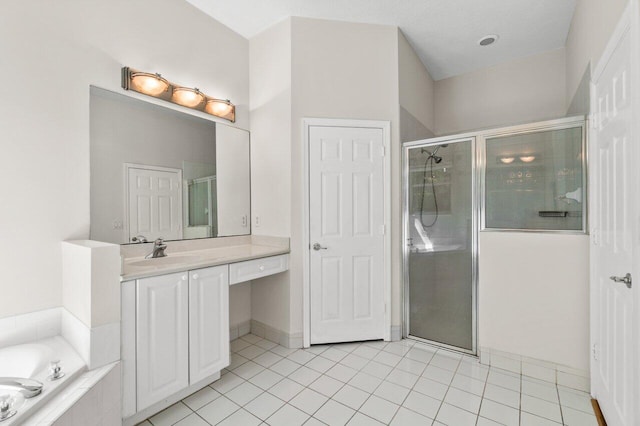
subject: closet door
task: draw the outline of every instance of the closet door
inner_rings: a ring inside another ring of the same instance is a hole
[[[189,272],[189,338],[190,342],[189,361],[190,365],[189,369],[190,383],[193,384],[221,370],[229,365],[229,321],[228,300],[229,284],[228,265],[219,266],[196,270]]]
[[[137,410],[141,411],[166,397],[189,386],[188,365],[188,278],[186,272],[137,280],[137,287]]]

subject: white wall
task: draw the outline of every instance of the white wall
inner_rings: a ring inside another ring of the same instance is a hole
[[[251,154],[252,184],[252,234],[261,235],[289,237],[291,232],[291,31],[291,20],[287,19],[254,37],[250,41]],[[289,332],[289,289],[290,273],[287,272],[252,281],[252,319],[282,331]]]
[[[589,283],[588,264],[589,238],[585,235],[557,235],[528,233],[480,232],[480,245],[479,288],[479,346],[562,364],[585,371],[589,371]]]
[[[238,105],[236,126],[248,129],[248,58],[248,41],[181,0],[163,1],[161,7],[154,1],[103,0],[88,2],[79,0],[37,1],[4,0],[0,5],[0,74],[4,85],[0,105],[0,114],[3,118],[3,151],[0,157],[0,179],[6,183],[3,190],[3,207],[0,212],[0,268],[3,272],[3,296],[0,300],[0,318],[61,305],[61,261],[60,240],[83,239],[89,237],[89,88],[90,84],[120,92],[120,68],[125,65],[162,73],[172,81],[198,87],[207,94],[230,99]]]
[[[302,118],[307,117],[320,117],[383,120],[392,122],[391,155],[392,194],[400,194],[401,183],[398,102],[399,96],[398,73],[398,32],[396,27],[299,18],[292,18],[292,142],[291,257],[290,329],[292,333],[302,332],[302,257],[309,250],[302,247],[303,211],[303,160]],[[400,296],[402,278],[400,237],[401,227],[401,197],[395,195],[392,200],[391,234],[392,244],[392,325],[401,325]]]
[[[587,72],[591,75],[588,69],[596,66],[629,0],[578,0],[567,38],[566,47],[566,106],[570,106],[579,87],[583,76]]]
[[[557,49],[497,65],[435,82],[435,134],[440,135],[454,133],[477,129],[531,122],[562,117],[566,112],[565,91],[565,49]]]
[[[403,109],[421,124],[428,131],[432,133],[435,128],[434,82],[428,71],[417,55],[414,50],[401,31],[398,29],[398,42],[399,102],[401,109],[401,115]]]

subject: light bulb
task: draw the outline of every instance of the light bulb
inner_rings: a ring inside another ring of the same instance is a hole
[[[515,159],[514,157],[501,157],[500,160],[502,163],[507,164],[511,164]]]
[[[529,163],[535,160],[536,157],[533,155],[529,155],[527,156],[520,156],[519,158],[522,162],[527,163]]]
[[[221,117],[224,117],[233,111],[233,107],[228,101],[224,101],[215,99],[210,99],[207,103],[205,110],[210,114]]]
[[[160,74],[153,74],[141,72],[135,72],[131,74],[131,82],[137,91],[153,96],[157,96],[168,90],[169,85],[168,81],[161,77]]]
[[[184,106],[192,108],[196,107],[203,102],[204,98],[203,94],[196,88],[194,89],[182,87],[175,87],[174,90],[172,99],[174,102]]]

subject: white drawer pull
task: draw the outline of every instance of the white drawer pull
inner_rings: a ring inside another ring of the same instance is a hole
[[[259,268],[260,271],[264,271],[265,267],[264,265],[260,265]]]
[[[196,273],[192,275],[192,278],[196,280],[199,278],[199,275]]]
[[[187,275],[184,275],[181,277],[182,281],[186,281],[187,279]]]

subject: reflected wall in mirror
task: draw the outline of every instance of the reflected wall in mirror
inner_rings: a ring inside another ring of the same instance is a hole
[[[91,239],[121,244],[157,239],[174,240],[250,234],[250,168],[249,135],[247,131],[146,102],[92,86],[90,108],[91,226]]]

